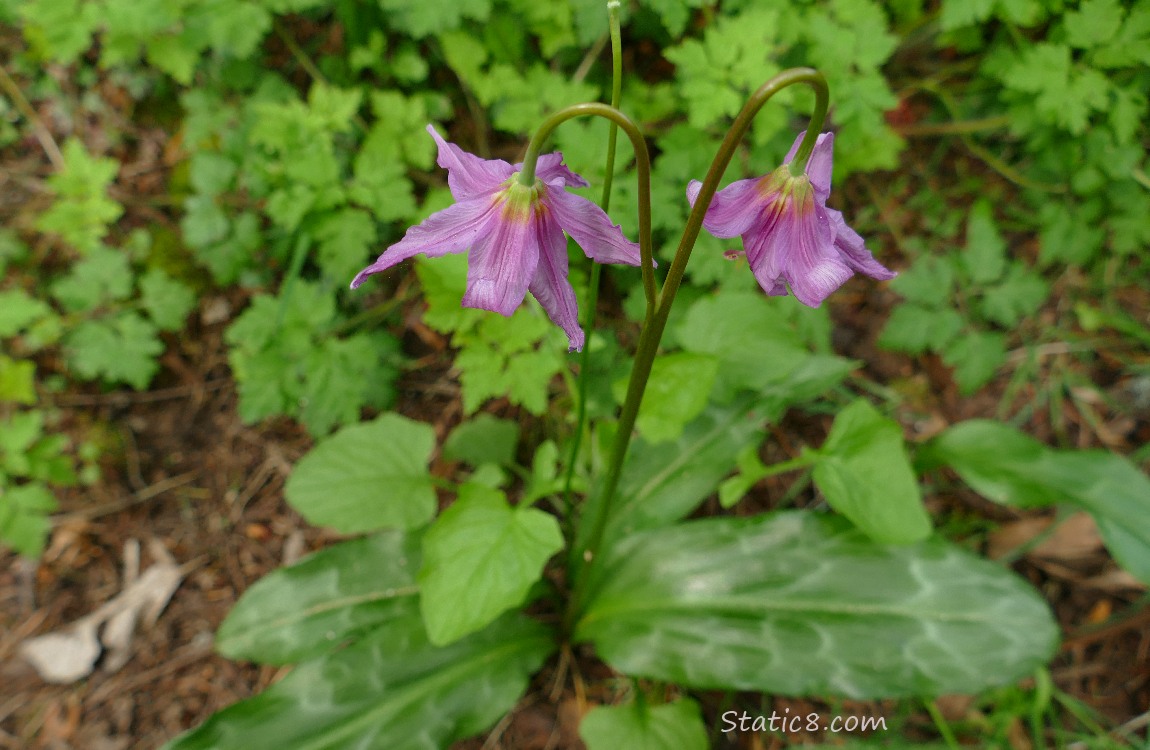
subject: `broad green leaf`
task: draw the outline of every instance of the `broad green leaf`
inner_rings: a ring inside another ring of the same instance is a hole
[[[1052,490],[1038,468],[1046,459],[1048,449],[1045,445],[1009,426],[985,420],[969,420],[950,427],[921,451],[921,456],[928,464],[927,468],[940,463],[952,466],[976,492],[997,503],[1021,508],[1044,507],[1057,502],[1060,495]]]
[[[385,622],[418,618],[416,572],[419,564],[419,537],[392,530],[364,538],[347,541],[313,554],[291,566],[271,572],[245,591],[219,628],[216,637],[216,650],[230,658],[279,665],[302,661],[336,649]]]
[[[598,706],[589,711],[580,724],[579,733],[589,750],[617,750],[622,747],[631,750],[706,750],[710,745],[706,726],[697,703],[689,698],[683,698],[670,703],[652,706],[634,703],[618,706]]]
[[[429,425],[413,421],[394,413],[386,413],[372,422],[347,427],[321,442],[297,464],[287,482],[285,492],[288,502],[313,524],[333,527],[343,533],[357,533],[389,527],[411,529],[421,526],[433,517],[436,509],[436,495],[427,467],[435,442],[434,432]]]
[[[523,603],[531,587],[540,579],[546,561],[563,547],[563,536],[554,516],[529,506],[510,507],[502,492],[469,483],[462,487],[458,498],[427,531],[423,545],[423,564],[418,576],[421,589],[420,604],[430,641],[438,645],[446,645],[487,625],[508,609]]]
[[[675,440],[681,435],[685,425],[699,415],[706,406],[719,369],[719,360],[712,356],[678,352],[659,356],[653,362],[636,424],[640,434],[653,443]],[[615,397],[621,404],[625,399],[629,380],[625,378],[614,383]]]
[[[214,714],[206,723],[165,745],[166,750],[218,750],[222,748],[316,750],[424,750],[449,747],[451,743],[486,730],[515,705],[526,688],[531,675],[555,649],[554,637],[540,624],[517,615],[503,618],[484,630],[444,648],[429,644],[418,616],[394,620],[366,634],[355,644],[297,666],[288,676],[259,695]]]
[[[932,529],[930,519],[923,505],[920,488],[907,456],[902,430],[897,423],[880,415],[866,400],[858,399],[838,413],[826,442],[816,455],[813,478],[829,504],[873,540],[882,543],[906,543],[919,541],[930,535]]]
[[[1015,574],[937,538],[908,547],[875,544],[842,520],[799,511],[746,518],[708,519],[635,534],[609,553],[592,575],[587,605],[575,629],[575,640],[593,642],[598,654],[617,671],[703,689],[739,689],[788,694],[869,698],[975,692],[1028,675],[1051,656],[1059,631],[1043,599]]]
[[[924,457],[932,462],[948,464],[975,490],[992,501],[1016,507],[1042,507],[1059,503],[1070,503],[1091,513],[1111,553],[1119,563],[1142,581],[1150,582],[1150,480],[1124,457],[1104,451],[1076,451],[1052,449],[1006,425],[982,420],[972,420],[955,425],[932,441]]]
[[[481,413],[457,426],[448,437],[443,446],[443,457],[452,460],[464,461],[475,468],[484,464],[495,464],[501,466],[511,466],[514,462],[515,450],[519,440],[519,427],[516,422],[497,418],[489,414]]]
[[[748,400],[730,406],[709,408],[685,429],[683,435],[676,442],[651,445],[641,439],[633,442],[623,469],[611,516],[607,521],[604,546],[643,529],[669,524],[685,517],[717,488],[720,482],[735,466],[737,457],[747,446],[760,444],[763,436],[763,419]],[[580,545],[592,524],[592,519],[588,517],[579,523]],[[596,499],[590,499],[586,505],[593,513],[600,506]]]

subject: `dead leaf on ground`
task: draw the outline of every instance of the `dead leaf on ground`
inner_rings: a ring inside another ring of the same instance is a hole
[[[115,671],[122,667],[130,657],[131,638],[139,622],[148,627],[154,623],[179,585],[185,573],[161,544],[153,539],[149,544],[149,551],[157,561],[139,576],[139,543],[132,539],[125,546],[125,563],[124,586],[120,594],[63,630],[28,639],[20,647],[20,653],[36,670],[45,681],[61,684],[74,682],[90,674],[102,652],[106,652],[104,668],[108,671]]]
[[[1078,512],[1071,515],[1057,525],[1050,534],[1025,554],[1028,558],[1055,561],[1071,565],[1083,562],[1098,555],[1103,550],[1103,543],[1094,520],[1088,513]],[[1034,517],[1021,519],[1004,525],[991,534],[988,541],[987,555],[993,559],[999,559],[1016,549],[1031,542],[1050,527],[1055,519],[1048,517]]]

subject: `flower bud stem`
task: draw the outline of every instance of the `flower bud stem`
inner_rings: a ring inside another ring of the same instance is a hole
[[[570,529],[573,515],[572,482],[586,425],[586,410],[588,387],[590,376],[590,337],[593,331],[600,283],[601,265],[591,259],[587,294],[584,326],[588,340],[581,353],[576,400],[576,428],[571,440],[571,447],[564,478],[563,503],[566,529]],[[621,104],[622,66],[621,32],[618,0],[607,2],[612,58],[612,79],[611,106],[617,110]],[[609,210],[615,164],[618,130],[617,122],[611,121],[609,130],[603,187],[600,206],[606,214]]]

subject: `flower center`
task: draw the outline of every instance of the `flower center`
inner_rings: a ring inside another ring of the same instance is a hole
[[[809,178],[806,174],[795,176],[791,174],[787,165],[783,165],[761,179],[757,187],[759,194],[766,206],[766,211],[776,215],[788,211],[802,216],[814,210],[814,190]]]
[[[538,179],[533,186],[524,186],[519,182],[517,173],[504,182],[505,188],[494,196],[495,202],[500,209],[502,221],[524,224],[528,223],[546,208],[541,199],[547,187]]]

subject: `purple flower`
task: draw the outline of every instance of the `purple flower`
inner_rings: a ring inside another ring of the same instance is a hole
[[[832,166],[833,134],[825,133],[819,135],[804,174],[797,177],[791,175],[789,166],[804,136],[801,132],[787,155],[784,165],[764,177],[737,181],[717,192],[704,217],[704,227],[717,238],[741,236],[749,264],[761,287],[770,295],[787,295],[787,285],[802,303],[815,308],[856,272],[881,280],[888,280],[897,275],[874,260],[860,236],[846,225],[841,212],[825,207],[830,190]],[[700,181],[691,181],[687,189],[688,200],[693,206],[701,188]]]
[[[401,241],[389,247],[375,262],[357,274],[350,286],[355,289],[370,275],[381,272],[419,253],[431,257],[470,251],[466,292],[461,304],[510,316],[531,290],[553,322],[566,332],[571,350],[581,350],[585,336],[579,325],[575,294],[568,278],[566,231],[589,257],[600,263],[641,264],[638,244],[628,241],[598,206],[565,190],[568,186],[585,187],[589,184],[563,164],[561,152],[539,157],[534,187],[520,184],[517,176],[522,165],[476,157],[445,141],[430,124],[427,129],[438,145],[438,166],[448,169],[448,184],[456,203],[409,229]]]

